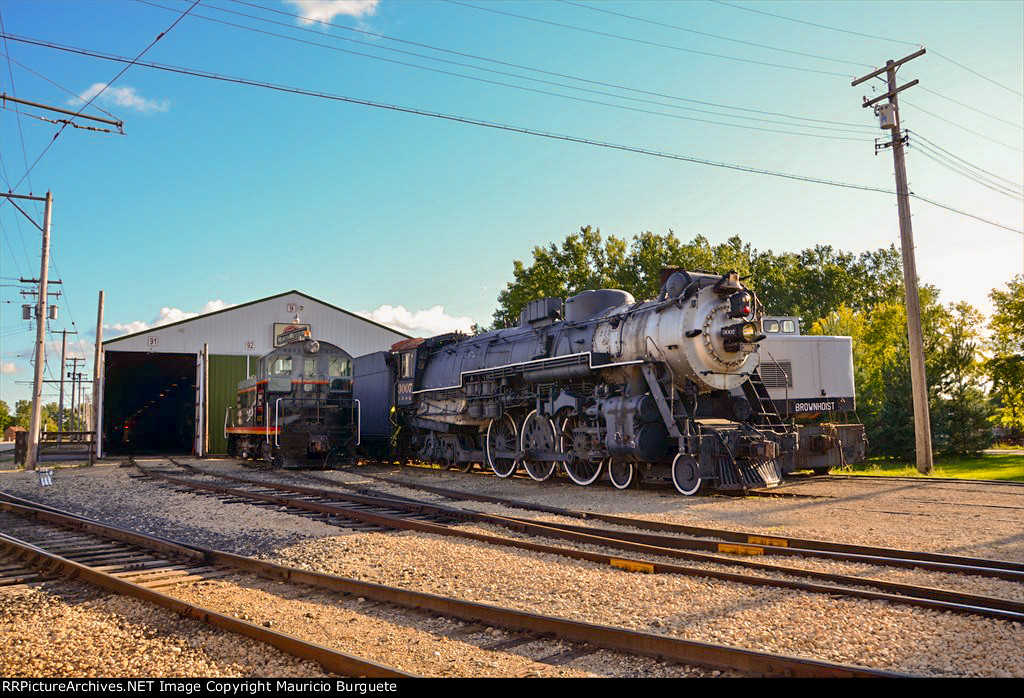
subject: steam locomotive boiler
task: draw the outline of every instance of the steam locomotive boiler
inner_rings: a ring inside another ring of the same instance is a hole
[[[605,471],[615,488],[628,488],[636,479],[671,480],[679,492],[691,496],[703,487],[726,490],[774,486],[794,467],[797,433],[782,423],[756,377],[763,311],[756,297],[733,271],[723,275],[677,271],[667,276],[656,299],[638,302],[623,290],[592,290],[565,299],[533,300],[522,313],[518,326],[469,337],[458,333],[404,341],[392,346],[395,387],[395,440],[402,455],[468,470],[475,463],[486,463],[499,477],[509,477],[521,467],[535,480],[544,481],[561,469],[578,485],[592,484]]]

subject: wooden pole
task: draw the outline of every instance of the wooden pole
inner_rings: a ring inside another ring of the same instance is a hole
[[[96,335],[94,350],[94,367],[92,413],[93,413],[91,429],[95,432],[94,437],[96,457],[101,456],[101,439],[100,435],[101,425],[101,383],[103,322],[104,300],[104,290],[99,290]]]
[[[39,293],[36,305],[36,320],[37,324],[33,392],[28,447],[25,463],[25,470],[34,470],[36,466],[41,422],[43,373],[45,361],[45,333],[47,317],[46,313],[51,220],[52,206],[52,193],[48,191],[45,198],[44,221],[42,235],[41,266],[39,282]]]

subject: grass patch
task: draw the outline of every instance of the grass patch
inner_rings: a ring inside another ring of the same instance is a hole
[[[959,457],[944,457],[935,459],[932,477],[945,478],[1013,481],[1024,482],[1024,455],[1006,454],[985,454],[977,458]],[[874,458],[846,469],[833,469],[832,473],[839,474],[908,477],[927,477],[917,472],[915,463],[878,458]]]

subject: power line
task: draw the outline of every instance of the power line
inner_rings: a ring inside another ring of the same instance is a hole
[[[192,5],[173,22],[167,29],[162,32],[131,61],[111,80],[107,83],[80,108],[72,120],[78,116],[107,89],[115,82],[161,39],[170,31],[198,4],[200,0],[195,0]],[[26,172],[22,179],[13,187],[16,188],[28,177],[30,172],[52,146],[57,139],[66,128],[68,124],[64,123]],[[3,35],[6,40],[9,36],[4,30]]]
[[[163,71],[283,92],[383,109],[550,139],[576,143],[679,161],[683,161],[725,169],[856,190],[877,192],[892,195],[894,190],[809,176],[763,169],[643,148],[568,135],[546,132],[531,128],[514,126],[480,119],[376,102],[368,100],[290,86],[258,81],[193,69],[128,58],[15,35],[6,35],[11,40],[116,62],[126,62]],[[1021,235],[1022,231],[911,193],[914,197],[945,209]]]
[[[903,99],[903,103],[923,113],[933,117],[967,132],[985,139],[991,142],[1019,152],[1024,153],[1024,149],[1014,146],[992,138],[984,134],[968,128],[957,122],[945,118],[917,106]]]
[[[842,77],[851,77],[846,73],[840,73],[762,61],[696,50],[669,44],[664,44],[656,42],[569,25],[503,11],[488,7],[482,7],[457,0],[443,0],[444,2],[478,10],[571,30],[651,46],[728,60],[783,69]]]
[[[624,85],[570,75],[463,52],[368,31],[277,9],[273,7],[252,4],[243,0],[229,0],[234,3],[308,22],[374,37],[381,40],[401,43],[431,50],[551,76],[652,96],[718,108],[787,118],[804,122],[808,121],[860,128],[864,128],[861,124],[814,118],[803,115],[796,115],[724,104],[641,89]],[[262,21],[270,21],[263,18],[243,13],[232,13]],[[212,7],[218,11],[232,12],[221,7]],[[328,35],[334,38],[341,40],[340,36]],[[315,31],[298,27],[292,27],[310,31]],[[368,45],[381,47],[374,43]]]
[[[661,22],[591,6],[569,0],[558,0],[559,2],[592,11],[625,18],[657,26],[674,29],[685,32],[739,44],[795,55],[862,67],[871,67],[864,64],[822,55],[800,52],[769,45],[761,44],[696,30],[690,28]]]
[[[946,96],[936,91],[921,86],[920,89],[941,98],[958,105],[962,107],[1021,130],[1024,130],[1024,126],[1011,122],[967,104],[961,102]]]
[[[911,130],[909,132],[919,139],[924,141],[935,148],[970,167],[1006,183],[1016,188],[1024,190],[1024,184],[1019,183],[1005,178],[982,168],[953,153],[915,131]]]
[[[327,35],[332,39],[349,42],[420,58],[559,87],[631,101],[708,114],[731,119],[738,119],[837,132],[867,134],[866,130],[855,131],[851,129],[817,126],[805,123],[802,117],[783,115],[789,118],[802,120],[798,123],[731,114],[628,96],[556,82],[439,58],[332,35]],[[733,124],[681,116],[648,110],[639,110],[626,106],[576,97],[437,69],[336,47],[217,19],[194,12],[193,17],[245,30],[319,47],[428,71],[504,87],[605,106],[672,118],[687,119],[711,125],[755,129],[745,124]],[[213,7],[214,10],[320,35],[316,30],[296,27],[264,18],[219,7]],[[777,129],[763,129],[767,131],[813,137],[829,137],[820,135],[794,131],[781,131]],[[656,94],[617,85],[587,81],[629,91]],[[143,4],[170,11],[174,10],[147,0],[135,0]],[[839,124],[862,129],[866,127],[853,124]],[[678,100],[684,99],[668,95],[657,95]],[[564,76],[569,79],[582,80],[571,76]],[[536,70],[531,68],[519,67],[528,70]],[[281,12],[296,17],[301,16]],[[535,71],[545,73],[549,71]]]
[[[237,24],[195,13],[192,17],[287,40],[436,73],[538,94],[641,113],[721,126],[807,137],[858,141],[862,139],[759,127],[742,124],[733,124],[633,107],[574,96],[438,69],[351,50]],[[636,98],[504,72],[379,46],[384,49],[431,60],[542,83],[611,97],[685,110],[706,112],[734,119],[743,119],[794,126],[798,124],[765,119],[725,114]],[[806,128],[853,133],[857,132],[846,129],[800,124]],[[215,9],[276,24],[280,23],[220,8]],[[145,0],[136,0],[141,3],[165,10],[171,9]],[[362,44],[366,43],[340,37],[333,38]]]
[[[918,144],[917,149],[918,153],[924,157],[933,161],[947,169],[989,189],[1019,201],[1024,201],[1024,195],[1015,192],[1002,185],[986,181],[970,171],[947,158],[923,145]]]
[[[920,46],[920,44],[903,40],[858,32],[838,27],[811,22],[738,5],[720,0],[711,0],[717,4],[793,22],[833,31],[854,35],[913,46]],[[932,54],[1016,95],[1024,97],[1024,94],[966,66],[944,55],[933,49],[928,49]]]

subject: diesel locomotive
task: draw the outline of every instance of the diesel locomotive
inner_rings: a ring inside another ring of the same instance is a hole
[[[352,357],[342,349],[330,343],[312,339],[307,332],[260,358],[257,373],[238,384],[236,406],[227,410],[224,429],[230,456],[268,461],[276,466],[291,467],[325,466],[328,462],[351,458],[360,442],[360,424],[359,403],[352,395]]]

